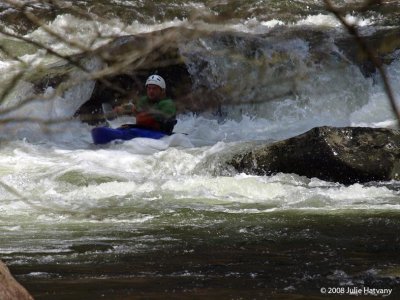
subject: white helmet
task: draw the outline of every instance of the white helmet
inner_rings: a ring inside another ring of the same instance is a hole
[[[151,75],[147,80],[145,86],[149,85],[150,84],[156,85],[160,87],[161,89],[165,89],[166,88],[166,84],[164,79],[161,76],[157,75]]]

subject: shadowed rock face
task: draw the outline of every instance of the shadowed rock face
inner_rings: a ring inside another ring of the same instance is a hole
[[[315,177],[328,181],[350,184],[360,182],[396,180],[400,179],[400,131],[396,130],[379,128],[347,127],[342,128],[328,127],[317,127],[301,135],[282,141],[273,144],[261,146],[248,152],[236,155],[227,163],[234,167],[237,171],[260,175],[268,175],[280,172],[287,173],[294,173],[302,176]]]
[[[25,288],[20,285],[12,276],[5,264],[0,261],[0,300],[33,300],[33,297],[27,292]]]

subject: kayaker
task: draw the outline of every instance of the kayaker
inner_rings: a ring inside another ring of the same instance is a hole
[[[146,89],[146,93],[147,95],[139,99],[136,104],[129,104],[115,107],[114,111],[119,114],[128,113],[133,113],[136,117],[136,125],[124,125],[127,127],[133,127],[149,129],[160,131],[171,135],[176,122],[176,106],[173,100],[166,97],[166,84],[164,79],[158,75],[150,75],[145,83]]]

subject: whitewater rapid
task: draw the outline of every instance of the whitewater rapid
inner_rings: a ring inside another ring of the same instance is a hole
[[[397,209],[396,192],[384,186],[370,187],[359,185],[348,187],[287,174],[279,174],[269,177],[261,177],[238,174],[220,164],[232,149],[240,148],[243,142],[268,143],[297,135],[317,126],[348,126],[395,127],[396,121],[378,74],[367,78],[353,63],[341,68],[327,68],[317,64],[309,66],[301,62],[310,58],[310,44],[300,39],[278,41],[274,46],[260,44],[266,54],[287,51],[294,64],[305,72],[296,89],[296,94],[261,102],[263,94],[257,90],[245,96],[258,98],[256,103],[222,106],[223,117],[210,114],[180,114],[175,129],[178,135],[155,141],[143,139],[114,143],[101,147],[92,144],[90,130],[94,127],[73,118],[74,113],[90,96],[94,88],[94,81],[77,72],[72,75],[81,78],[81,82],[69,88],[61,96],[49,87],[41,97],[36,95],[33,101],[2,117],[14,117],[22,121],[5,124],[0,129],[0,136],[3,146],[0,152],[2,162],[3,202],[2,210],[17,215],[36,207],[65,207],[84,212],[89,207],[107,205],[109,199],[125,199],[129,202],[146,199],[190,199],[191,205],[203,201],[212,203],[209,209],[219,208],[218,203],[257,203],[263,207],[260,211],[282,209],[309,209],[382,208]],[[96,48],[108,41],[108,38],[92,43],[96,32],[109,37],[150,32],[164,28],[180,26],[210,30],[209,23],[192,23],[184,19],[177,19],[155,24],[133,23],[129,25],[118,19],[106,21],[96,18],[82,22],[70,14],[61,14],[47,25],[59,33],[67,33],[67,39],[71,38]],[[340,24],[332,16],[317,14],[292,23],[280,20],[262,21],[255,19],[240,20],[237,24],[214,25],[218,31],[231,30],[243,33],[260,34],[284,26],[292,27],[313,26],[336,29]],[[217,83],[211,76],[194,79],[194,84],[221,85],[232,75],[219,70],[232,68],[227,61],[205,56],[214,68],[207,71],[220,73]],[[63,54],[74,54],[78,50],[55,40],[43,29],[36,29],[25,36],[42,42]],[[400,99],[400,57],[398,52],[393,54],[394,60],[386,68],[395,97]],[[17,104],[34,89],[32,84],[22,80],[14,92],[10,94],[4,104],[6,108]],[[33,67],[55,62],[39,51],[21,56],[26,62],[34,62]],[[347,19],[364,29],[374,24],[375,19],[361,20],[349,15]],[[2,60],[0,66],[3,74],[17,66],[16,61]],[[61,119],[60,123],[43,124],[23,120],[27,116],[46,121]],[[188,68],[195,74],[199,69],[194,57],[187,56]],[[92,70],[101,69],[99,61],[89,61],[86,66]],[[206,49],[215,47],[215,40],[200,40]],[[191,43],[182,46],[182,53],[190,55]],[[331,51],[342,55],[333,45],[329,45]],[[231,93],[244,93],[240,86]],[[243,85],[251,83],[244,80]],[[111,126],[117,126],[116,120]]]
[[[201,1],[176,1],[85,0],[77,1],[29,2],[30,11],[41,17],[50,30],[65,37],[62,42],[43,28],[30,28],[29,24],[15,22],[16,10],[0,2],[0,27],[11,34],[20,34],[64,55],[78,54],[85,48],[97,49],[114,38],[129,35],[147,34],[164,29],[189,29],[196,37],[178,46],[194,85],[222,94],[223,104],[218,111],[199,113],[185,112],[177,116],[176,135],[155,140],[141,138],[99,146],[93,144],[90,132],[94,126],[81,122],[74,112],[90,99],[96,84],[94,78],[84,72],[75,71],[62,83],[73,81],[73,86],[65,85],[61,93],[49,85],[38,93],[37,71],[62,69],[66,63],[33,45],[0,34],[0,44],[11,53],[0,52],[0,95],[7,91],[0,109],[0,163],[0,259],[6,262],[15,277],[38,299],[160,299],[205,297],[211,299],[320,298],[320,287],[347,287],[394,288],[394,295],[399,284],[399,183],[395,181],[347,185],[283,173],[261,176],[236,172],[223,163],[235,152],[295,136],[317,126],[360,126],[397,128],[397,123],[378,74],[362,72],[360,66],[349,60],[335,41],[345,33],[336,19],[325,10],[322,1]],[[344,18],[367,35],[385,27],[398,26],[395,1],[386,1],[387,11],[375,9],[368,14],[350,11]],[[396,100],[400,101],[400,51],[394,51],[385,66]],[[95,74],[105,66],[99,60],[87,60],[85,67]],[[134,121],[131,117],[120,117],[107,123],[113,127]],[[22,68],[24,74],[12,91],[7,86]],[[341,5],[355,5],[360,1],[340,1]],[[310,38],[309,33],[317,33],[317,38]],[[52,11],[54,3],[62,4]]]

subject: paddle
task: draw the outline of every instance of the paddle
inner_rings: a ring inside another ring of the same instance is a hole
[[[110,126],[110,121],[113,120],[118,117],[117,115],[113,110],[111,104],[107,103],[102,103],[102,108],[104,117],[108,126]]]

